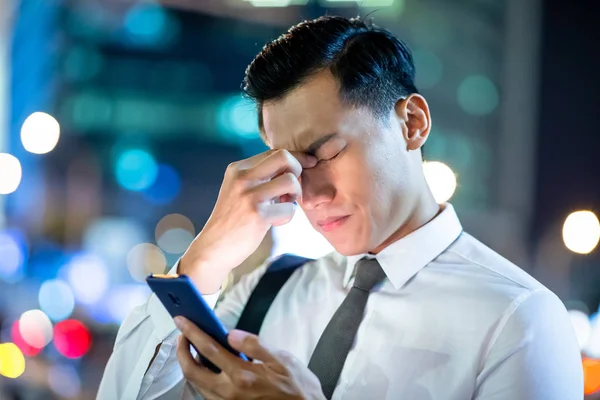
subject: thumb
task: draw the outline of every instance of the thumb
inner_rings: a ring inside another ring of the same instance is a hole
[[[253,334],[239,330],[231,330],[228,335],[228,343],[236,350],[243,353],[252,359],[261,361],[264,363],[276,362],[274,355],[260,341],[259,337]]]

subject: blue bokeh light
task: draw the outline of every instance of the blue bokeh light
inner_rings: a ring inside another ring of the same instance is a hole
[[[127,190],[136,191],[141,191],[146,189],[153,185],[158,175],[158,167],[156,162],[152,155],[145,150],[137,149],[130,149],[121,153],[117,160],[115,167],[115,173],[118,183]]]
[[[163,8],[160,5],[151,3],[141,3],[134,6],[127,12],[124,22],[124,29],[128,40],[135,45],[150,46],[163,46],[171,43],[176,38],[178,31],[177,21]]]
[[[180,191],[181,187],[181,180],[178,172],[171,166],[164,164],[160,164],[158,167],[158,172],[154,184],[144,191],[144,197],[151,203],[162,205],[170,203],[176,198]]]
[[[252,101],[240,95],[236,95],[225,100],[219,107],[217,121],[218,127],[221,132],[226,138],[235,140],[241,138],[254,138],[259,136],[258,127],[258,118],[256,106]]]
[[[24,267],[27,255],[27,249],[23,235],[16,231],[4,230],[0,232],[0,254],[2,255],[0,258],[0,279],[13,284],[23,278],[24,274]]]
[[[43,283],[38,294],[38,298],[41,310],[45,312],[52,321],[57,322],[65,319],[69,317],[73,311],[75,303],[73,292],[66,282],[58,279],[52,279]]]

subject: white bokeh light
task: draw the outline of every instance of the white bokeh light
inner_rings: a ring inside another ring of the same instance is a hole
[[[73,311],[75,302],[73,292],[66,282],[58,279],[52,279],[43,283],[38,294],[38,298],[41,309],[47,314],[50,319],[56,322],[60,321],[69,317]]]
[[[428,161],[423,164],[424,174],[431,191],[437,203],[440,204],[444,203],[450,199],[456,190],[457,184],[456,176],[450,167],[441,162],[435,161]]]
[[[161,249],[150,243],[142,243],[131,249],[127,256],[127,264],[130,274],[136,281],[143,282],[148,275],[156,273],[164,273],[167,265],[165,256]]]
[[[52,340],[53,334],[53,327],[51,322],[47,315],[42,310],[29,310],[22,314],[19,320],[19,332],[24,341],[31,346],[38,349],[45,347]]]
[[[4,195],[9,194],[17,190],[22,178],[22,168],[18,159],[12,155],[5,153],[0,153],[0,195]]]
[[[106,297],[106,305],[112,321],[120,324],[131,311],[134,308],[146,302],[151,292],[147,285],[143,284],[124,284],[122,285],[118,285],[112,288]]]
[[[21,140],[24,147],[27,151],[36,154],[45,154],[53,150],[56,146],[60,137],[60,126],[57,120],[52,116],[46,113],[40,112],[35,112],[28,117],[24,122],[21,129]]]
[[[570,214],[565,220],[562,233],[565,246],[570,250],[576,253],[583,254],[587,254],[595,249],[600,239],[600,223],[596,215],[590,211],[578,211]]]
[[[577,310],[569,310],[568,312],[573,326],[580,349],[585,348],[591,336],[592,330],[588,315],[581,311]]]
[[[80,255],[72,259],[68,266],[68,280],[76,300],[81,303],[86,304],[93,304],[100,300],[108,289],[109,279],[107,268],[100,258],[92,255]]]
[[[163,251],[172,254],[180,254],[184,253],[195,237],[195,229],[193,224],[190,219],[180,214],[169,214],[162,218],[157,225],[155,232],[155,238],[158,245]]]

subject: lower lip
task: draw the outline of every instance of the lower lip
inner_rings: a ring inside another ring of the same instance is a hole
[[[320,227],[323,231],[328,232],[332,231],[336,229],[346,222],[349,217],[350,216],[346,216],[339,219],[326,224],[320,225]]]

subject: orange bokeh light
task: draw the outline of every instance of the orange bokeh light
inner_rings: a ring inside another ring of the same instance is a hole
[[[584,376],[584,393],[587,395],[592,394],[600,390],[600,360],[596,360],[588,358],[583,358],[582,362],[583,366]]]

